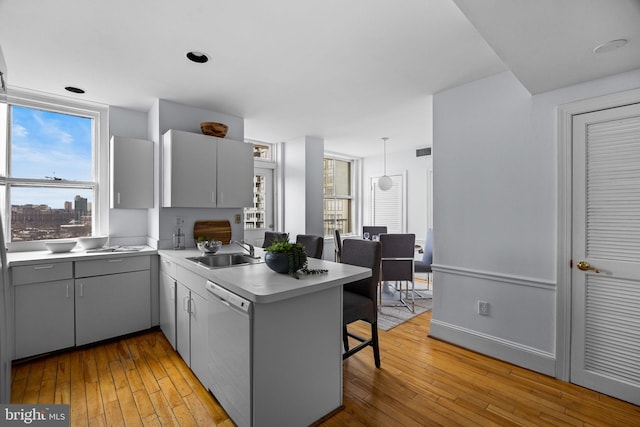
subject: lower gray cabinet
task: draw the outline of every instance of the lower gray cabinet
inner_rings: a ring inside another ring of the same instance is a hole
[[[14,358],[16,359],[49,352],[74,346],[74,292],[73,279],[59,281],[25,284],[14,286],[15,314],[15,333]]]
[[[183,359],[203,384],[208,384],[208,349],[207,302],[206,298],[191,290],[183,283],[177,281],[176,300],[176,324],[177,336],[176,349]]]
[[[151,328],[150,283],[150,270],[139,271],[78,279],[75,280],[76,303],[76,318],[75,322],[76,336],[76,345],[81,345],[141,330]]]
[[[117,258],[94,258],[75,262],[65,261],[12,267],[13,314],[14,360],[93,342],[151,328],[151,286],[150,255],[125,255]]]
[[[159,281],[159,312],[160,326],[161,330],[173,348],[176,349],[176,280],[166,273],[160,270]]]

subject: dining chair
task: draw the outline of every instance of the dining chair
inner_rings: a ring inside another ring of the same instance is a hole
[[[302,245],[304,249],[307,256],[313,258],[321,259],[322,257],[324,242],[324,238],[320,236],[314,235],[296,235],[296,242]]]
[[[404,306],[415,313],[414,276],[414,266],[415,234],[380,234],[380,240],[382,247],[381,272],[379,294],[379,303],[382,307],[383,297],[383,287],[385,282],[395,282],[395,288],[399,293],[399,305]],[[411,306],[405,301],[409,294],[409,283],[411,283]],[[401,289],[404,282],[405,290]],[[400,287],[398,290],[398,283]]]
[[[344,349],[343,360],[368,346],[373,348],[375,367],[380,368],[380,358],[377,319],[378,312],[376,292],[380,274],[380,266],[382,251],[382,246],[380,242],[357,239],[346,239],[343,244],[341,256],[341,263],[370,268],[372,272],[371,277],[343,285],[343,343]],[[369,323],[371,327],[370,338],[363,337],[348,331],[347,325],[359,320]],[[353,348],[349,348],[349,336],[360,343]]]
[[[427,273],[427,280],[430,285],[432,284],[432,271],[431,267],[433,255],[433,229],[428,229],[427,232],[425,243],[422,249],[422,259],[414,262],[414,273]],[[417,291],[418,295],[420,293]]]
[[[387,233],[387,226],[363,226],[363,236],[364,238],[365,233],[369,233],[372,239],[374,235],[378,236],[383,233]]]
[[[275,241],[281,241],[288,240],[289,234],[287,233],[281,232],[265,231],[264,236],[264,241],[261,248],[265,248],[269,246]]]
[[[334,229],[334,258],[335,262],[340,262],[341,259],[342,243],[340,232],[338,229]]]

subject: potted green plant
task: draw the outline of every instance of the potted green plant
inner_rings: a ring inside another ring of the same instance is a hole
[[[265,249],[265,262],[269,268],[279,273],[286,273],[298,280],[298,271],[308,274],[319,274],[329,272],[325,269],[309,269],[306,254],[302,245],[298,243],[292,243],[287,240],[277,240]]]

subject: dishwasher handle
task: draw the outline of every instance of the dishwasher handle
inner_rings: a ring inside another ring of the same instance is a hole
[[[251,308],[251,302],[229,291],[217,284],[211,281],[207,281],[206,288],[209,292],[216,296],[222,303],[238,310],[245,313],[249,313]]]

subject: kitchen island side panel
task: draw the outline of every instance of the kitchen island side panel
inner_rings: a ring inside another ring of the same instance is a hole
[[[342,406],[342,287],[338,286],[303,296],[267,304],[254,304],[253,333],[253,426],[296,425],[308,425]]]

